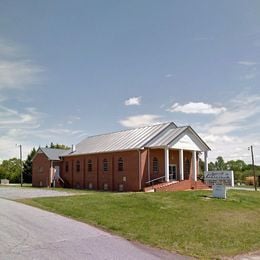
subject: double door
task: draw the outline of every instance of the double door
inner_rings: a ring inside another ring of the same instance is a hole
[[[169,180],[172,181],[177,180],[177,176],[176,165],[172,164],[170,164],[169,167]]]

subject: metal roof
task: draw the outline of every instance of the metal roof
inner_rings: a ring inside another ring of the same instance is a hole
[[[164,131],[160,136],[159,134],[157,138],[155,138],[146,145],[146,147],[160,147],[169,145],[172,141],[176,138],[188,128],[187,126],[184,127],[180,127],[168,129],[166,130],[168,131]]]
[[[77,143],[75,152],[68,152],[67,154],[59,155],[60,156],[65,156],[100,153],[104,152],[121,151],[132,150],[139,149],[147,147],[164,147],[168,145],[181,135],[184,131],[190,131],[192,134],[199,142],[202,146],[204,150],[211,150],[206,144],[197,134],[190,126],[178,127],[172,122],[169,123],[166,123],[143,127],[105,134],[87,137],[78,144]]]
[[[155,147],[164,147],[171,144],[171,143],[184,133],[188,133],[187,132],[191,133],[198,142],[199,143],[202,150],[202,151],[206,151],[211,149],[208,146],[193,129],[189,126],[182,126],[184,127],[171,128],[164,131],[155,138],[149,142],[149,143],[145,146],[150,148]]]
[[[70,148],[69,150],[60,149],[48,148],[41,148],[43,147],[39,148],[39,150],[40,150],[47,156],[49,160],[58,160],[56,161],[60,160],[60,156],[64,156],[69,154],[71,152]]]
[[[88,137],[83,140],[83,141],[76,145],[76,151],[69,155],[87,154],[96,153],[116,151],[130,150],[139,149],[143,147],[150,141],[167,128],[176,128],[176,125],[172,122],[168,123],[158,124],[155,125],[138,128],[111,133],[100,135]]]

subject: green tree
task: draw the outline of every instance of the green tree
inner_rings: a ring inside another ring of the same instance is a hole
[[[67,150],[71,148],[63,144],[54,144],[52,141],[49,148],[58,149],[62,149]],[[46,146],[47,148],[49,147],[47,146]]]
[[[0,166],[0,172],[1,178],[3,178],[10,179],[8,180],[12,183],[19,183],[20,181],[21,168],[21,164],[20,159],[14,158],[8,160],[4,160]]]
[[[242,160],[230,160],[232,161],[228,161],[226,164],[226,166],[228,170],[239,171],[244,171],[248,169],[248,165]]]
[[[210,162],[208,165],[208,167],[209,171],[213,171],[216,170],[215,165],[213,162]]]
[[[226,169],[226,165],[222,156],[218,156],[216,159],[215,165],[215,169],[218,170],[224,170]]]
[[[32,181],[32,160],[37,151],[36,150],[34,147],[28,155],[27,158],[23,164],[23,179],[25,183],[31,183]]]

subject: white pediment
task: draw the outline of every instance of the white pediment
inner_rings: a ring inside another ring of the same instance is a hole
[[[198,146],[200,146],[197,140],[195,140],[194,136],[193,138],[189,132],[187,132],[183,134],[178,138],[171,143],[169,147],[172,148],[177,149],[190,150],[201,151],[201,148]]]

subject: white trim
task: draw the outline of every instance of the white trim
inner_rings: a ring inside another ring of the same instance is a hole
[[[168,182],[169,182],[169,148],[167,147],[164,148],[165,165],[165,181]]]
[[[179,149],[192,150],[200,151],[202,150],[199,143],[190,132],[183,132],[185,133],[181,134],[179,138],[173,141],[170,147],[171,148]]]
[[[184,168],[183,164],[184,166],[183,161],[183,149],[180,149],[179,152],[179,168],[180,180],[184,180]]]
[[[204,153],[204,171],[208,171],[208,153],[206,150]]]
[[[193,180],[196,181],[197,181],[197,160],[196,151],[192,151],[192,172]]]

